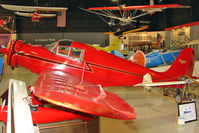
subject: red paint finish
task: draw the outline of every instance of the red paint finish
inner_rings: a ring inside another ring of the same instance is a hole
[[[96,102],[97,92],[100,89],[95,87],[91,89],[85,86],[89,84],[94,85],[100,84],[102,87],[111,86],[131,86],[142,83],[143,77],[148,72],[152,77],[153,82],[172,81],[176,81],[180,77],[186,75],[192,75],[194,63],[194,53],[192,48],[185,48],[176,59],[170,69],[162,73],[156,72],[152,70],[115,56],[81,43],[69,40],[61,40],[54,44],[48,45],[46,47],[38,46],[34,46],[17,41],[14,41],[8,50],[4,49],[1,49],[2,52],[7,51],[8,59],[8,64],[10,64],[14,67],[19,66],[25,67],[35,73],[39,74],[38,80],[34,89],[35,90],[34,94],[38,97],[54,104],[59,105],[76,110],[88,113],[120,119],[133,119],[136,115],[133,109],[120,98],[111,93],[105,92],[107,95],[99,100],[103,102]],[[76,95],[75,93],[81,90],[87,90],[85,89],[91,90],[88,92],[83,92]],[[45,77],[49,77],[49,80],[44,81]],[[103,94],[101,90],[98,95],[99,96]],[[65,100],[69,97],[74,100]],[[112,101],[116,100],[119,105]],[[66,83],[71,80],[72,83]],[[86,97],[88,97],[88,101],[86,101]],[[92,105],[90,109],[88,105]],[[96,108],[93,111],[92,107]],[[77,86],[84,86],[82,87],[75,87]]]
[[[86,121],[87,121],[94,119],[90,116],[86,114],[83,117],[83,114],[81,115],[76,114],[60,110],[56,109],[49,108],[43,107],[37,107],[37,111],[31,111],[33,122],[33,124],[36,124],[49,123],[63,121],[76,119],[80,119]],[[8,107],[6,106],[5,106],[2,111],[1,113],[0,111],[0,121],[2,121],[6,123],[7,121],[7,111]],[[0,108],[1,110],[1,105]]]
[[[129,105],[122,99],[116,95],[103,90],[100,86],[90,83],[86,82],[82,83],[84,84],[78,85],[81,79],[73,75],[66,73],[58,71],[51,71],[47,70],[42,73],[39,77],[34,88],[34,94],[42,99],[54,104],[75,110],[91,114],[97,115],[114,118],[117,119],[133,119],[137,116],[136,115],[133,108]],[[62,84],[57,84],[60,83]]]
[[[194,22],[185,24],[172,27],[166,28],[165,27],[165,31],[171,30],[174,29],[179,29],[184,27],[188,27],[192,26],[199,25],[199,21]]]
[[[147,73],[151,74],[154,81],[169,81],[176,80],[180,76],[184,76],[189,67],[188,67],[193,60],[189,60],[194,57],[193,50],[188,48],[184,50],[184,55],[183,52],[175,62],[173,66],[178,71],[173,71],[173,69],[170,69],[171,74],[162,73],[156,72],[141,66],[117,57],[108,53],[102,51],[81,43],[72,41],[71,47],[82,49],[84,50],[83,61],[78,61],[71,58],[57,55],[57,53],[52,53],[43,47],[39,46],[34,46],[27,44],[22,43],[18,41],[16,43],[16,47],[10,49],[9,62],[16,62],[12,63],[29,69],[33,72],[39,74],[45,70],[49,69],[54,70],[58,70],[62,71],[76,75],[82,76],[85,81],[89,81],[95,84],[99,84],[103,86],[103,87],[108,86],[121,86],[123,85],[128,86],[132,86],[141,82],[142,82],[143,75]],[[178,59],[188,60],[185,64],[180,63]],[[180,67],[182,70],[177,69],[176,67]],[[11,58],[15,56],[18,58]],[[11,45],[12,48],[15,44]]]

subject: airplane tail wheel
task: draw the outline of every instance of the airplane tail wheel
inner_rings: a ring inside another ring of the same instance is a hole
[[[176,101],[177,103],[181,103],[182,101],[182,96],[180,95],[176,95]]]

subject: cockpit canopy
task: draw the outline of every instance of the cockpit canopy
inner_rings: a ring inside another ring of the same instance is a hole
[[[72,46],[72,40],[60,40],[51,44],[46,45],[45,48],[49,50],[51,52],[57,55],[69,58],[76,60],[82,61],[83,60],[84,50],[82,49],[77,48],[73,47]]]

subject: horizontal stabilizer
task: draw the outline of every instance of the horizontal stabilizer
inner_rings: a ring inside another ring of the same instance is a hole
[[[191,83],[193,83],[193,81],[189,79],[187,79],[183,81],[176,81],[162,82],[152,82],[152,80],[151,75],[147,73],[145,76],[144,74],[143,81],[141,84],[134,85],[136,86],[151,87],[165,86],[174,85],[181,85]]]

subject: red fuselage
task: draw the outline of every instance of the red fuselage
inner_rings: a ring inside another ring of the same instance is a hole
[[[178,76],[184,76],[175,73],[174,72],[172,76],[170,71],[169,75],[168,72],[162,73],[156,72],[144,67],[123,59],[115,56],[106,52],[102,51],[92,47],[85,44],[69,40],[60,40],[60,41],[45,47],[26,44],[21,41],[13,41],[10,47],[7,51],[8,58],[8,62],[12,67],[21,66],[31,70],[33,72],[39,74],[43,71],[50,69],[62,71],[74,74],[82,78],[82,80],[86,80],[91,82],[95,84],[99,84],[104,87],[109,86],[132,86],[136,84],[141,83],[145,74],[148,73],[152,76],[152,80],[155,82],[162,81],[168,81],[177,80]]]

